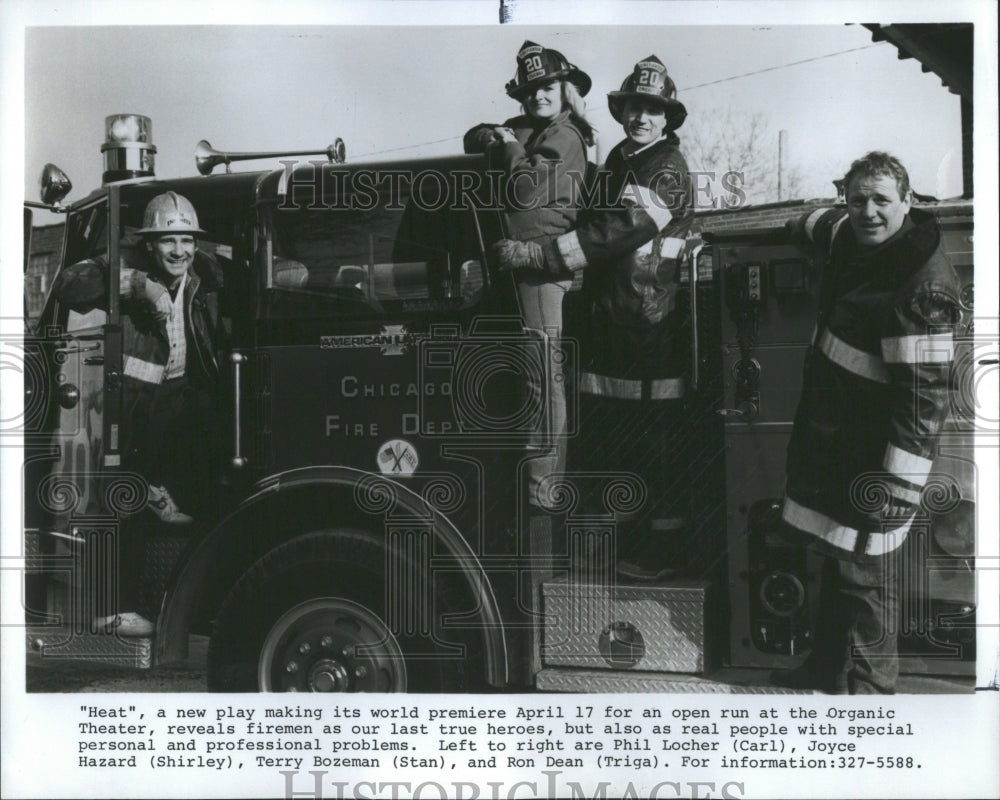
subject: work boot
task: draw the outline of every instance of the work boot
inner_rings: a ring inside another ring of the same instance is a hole
[[[618,519],[618,542],[616,564],[617,575],[628,580],[642,582],[656,582],[684,575],[685,554],[680,535],[685,530],[683,520],[675,518],[636,521]]]
[[[654,582],[663,580],[680,574],[681,570],[672,567],[664,566],[642,565],[629,560],[619,560],[616,564],[616,574],[620,577],[639,582]]]
[[[95,624],[99,631],[106,633],[114,633],[126,637],[151,637],[155,631],[155,624],[136,612],[124,612],[119,614],[96,618]]]
[[[192,517],[182,512],[170,495],[165,486],[154,486],[150,485],[147,505],[162,522],[169,524],[187,524],[193,521]]]

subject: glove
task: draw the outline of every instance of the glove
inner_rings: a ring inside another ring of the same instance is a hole
[[[494,126],[488,125],[480,125],[473,128],[466,133],[463,140],[463,148],[465,153],[470,154],[478,154],[485,153],[489,146],[498,141]]]
[[[512,128],[499,126],[493,129],[497,141],[505,143],[513,143],[518,142]]]
[[[887,504],[882,513],[885,519],[904,521],[917,512],[918,506],[911,502],[900,498],[893,497]]]
[[[868,516],[876,523],[878,528],[890,530],[898,527],[906,522],[919,510],[919,506],[897,497],[890,497],[879,510]]]
[[[494,247],[497,255],[499,270],[504,271],[518,269],[545,270],[546,266],[543,247],[535,242],[525,242],[505,239],[496,243]]]
[[[154,281],[149,280],[143,272],[136,270],[132,276],[132,285],[133,297],[143,298],[152,307],[154,319],[160,321],[173,317],[173,307],[166,287]]]

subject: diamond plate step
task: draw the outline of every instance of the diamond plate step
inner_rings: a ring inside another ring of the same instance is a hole
[[[680,579],[660,585],[631,586],[551,580],[542,585],[543,610],[545,615],[542,660],[545,667],[571,667],[595,669],[631,669],[653,672],[701,673],[712,667],[711,658],[706,656],[709,591],[709,584],[703,581]]]
[[[768,683],[769,671],[755,670],[721,669],[703,676],[674,673],[624,672],[610,672],[601,670],[545,668],[536,676],[536,688],[542,691],[588,693],[614,693],[631,692],[638,693],[761,694],[813,694],[808,690],[799,690],[773,686]]]
[[[113,634],[83,632],[67,627],[45,627],[28,627],[26,634],[28,647],[39,654],[41,658],[85,660],[149,670],[153,663],[153,638],[123,637]]]

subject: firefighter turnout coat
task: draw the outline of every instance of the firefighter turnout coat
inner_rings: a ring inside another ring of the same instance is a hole
[[[622,141],[609,153],[601,179],[597,183],[599,206],[581,219],[581,225],[546,246],[546,261],[573,271],[588,267],[584,285],[590,306],[587,357],[581,375],[582,391],[627,399],[674,399],[683,395],[682,373],[686,362],[679,347],[677,316],[672,314],[677,287],[677,268],[692,219],[690,183],[687,164],[680,151],[676,135],[671,134],[636,152],[627,155]]]
[[[215,389],[220,375],[220,357],[228,337],[220,314],[218,293],[222,283],[222,273],[214,259],[198,250],[185,280],[183,295],[186,352],[185,375],[192,384],[210,390]],[[122,299],[121,304],[125,387],[139,388],[144,384],[158,385],[163,379],[170,353],[170,345],[165,321],[157,320],[143,296],[143,281],[155,280],[145,259],[132,259],[133,265],[123,264],[121,272]],[[108,265],[102,257],[82,261],[62,270],[52,290],[56,297],[69,308],[84,313],[95,308],[107,309]]]
[[[564,110],[549,122],[536,120],[525,114],[506,120],[501,126],[511,129],[517,141],[505,143],[496,141],[493,130],[498,126],[486,123],[475,126],[466,133],[463,140],[465,153],[487,153],[492,169],[502,169],[505,175],[504,202],[509,237],[521,241],[547,241],[571,228],[576,222],[579,198],[587,179],[588,168],[584,135],[570,117],[569,111]]]
[[[900,547],[910,529],[933,461],[935,441],[948,413],[950,367],[954,353],[953,332],[960,319],[958,278],[942,249],[940,229],[933,214],[913,208],[895,236],[868,251],[859,246],[844,210],[818,209],[798,221],[798,232],[830,256],[821,284],[817,327],[805,365],[803,388],[788,452],[786,496],[781,517],[794,531],[808,535],[820,551],[844,559],[866,562]],[[889,521],[882,512],[891,505],[904,511]]]

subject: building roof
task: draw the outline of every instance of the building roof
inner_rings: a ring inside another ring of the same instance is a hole
[[[932,24],[864,24],[872,33],[872,41],[887,41],[898,49],[900,59],[915,58],[920,61],[924,72],[934,72],[951,92],[971,101],[973,97],[973,23],[936,23]]]

